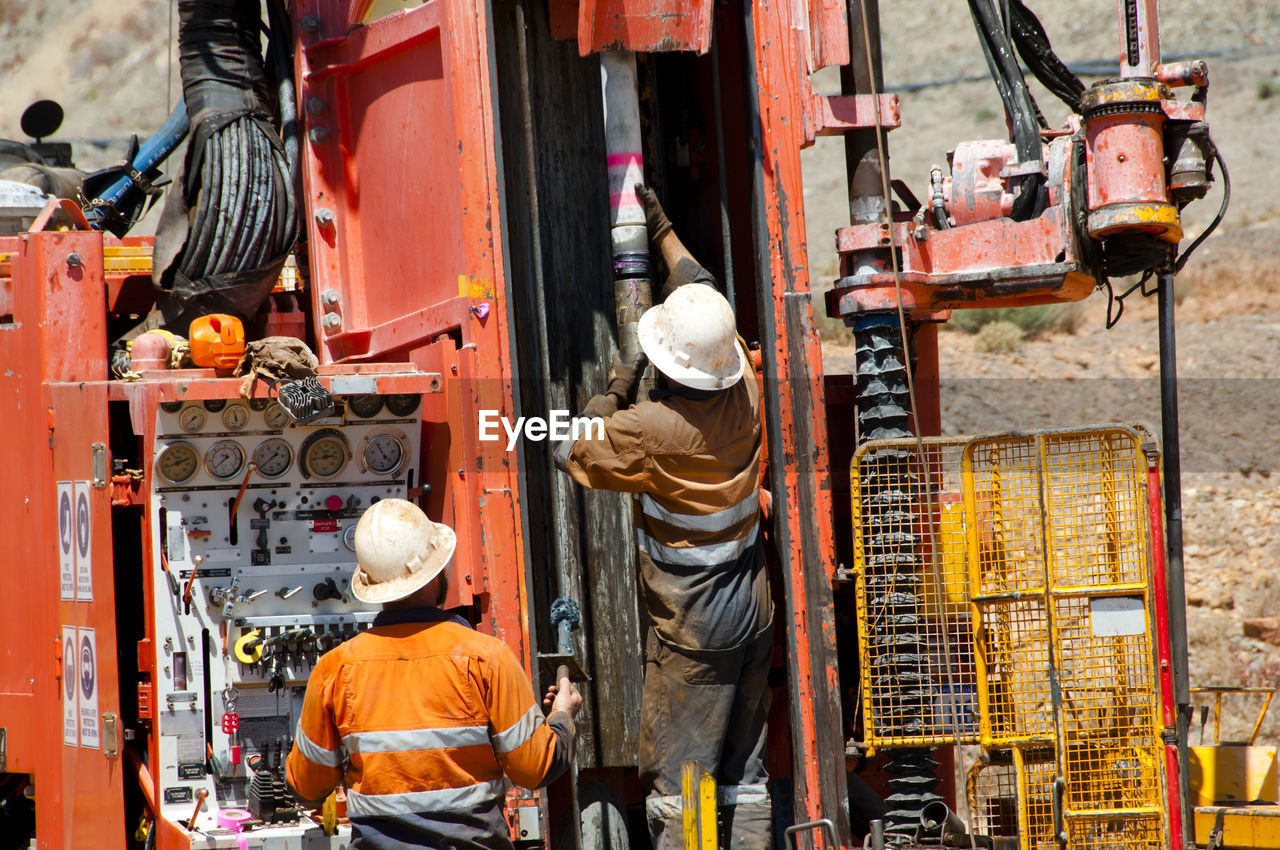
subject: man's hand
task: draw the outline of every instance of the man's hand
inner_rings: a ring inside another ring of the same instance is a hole
[[[673,226],[664,211],[654,191],[650,188],[641,183],[636,183],[634,187],[635,192],[644,205],[646,217],[646,223],[650,240],[656,244],[660,242],[663,237],[672,230]]]
[[[634,401],[642,377],[649,363],[643,352],[638,352],[634,359],[629,362],[623,360],[620,352],[614,352],[610,374],[610,379],[606,393],[619,398],[619,407],[624,407]]]
[[[544,707],[549,708],[551,712],[560,711],[567,712],[571,718],[576,716],[583,702],[581,694],[569,679],[566,677],[561,679],[558,685],[551,685],[548,689],[543,701]]]

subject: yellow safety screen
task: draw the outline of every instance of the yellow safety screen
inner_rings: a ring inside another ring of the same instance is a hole
[[[976,675],[967,582],[965,525],[960,462],[964,439],[925,439],[923,464],[914,439],[871,442],[859,449],[851,465],[853,534],[865,742],[872,749],[885,746],[926,746],[978,740]]]
[[[978,646],[978,688],[982,709],[981,738],[986,748],[1053,745],[1063,786],[1059,805],[1070,848],[1146,848],[1163,842],[1163,782],[1159,745],[1149,582],[1150,540],[1145,461],[1138,433],[1120,427],[976,439],[965,445],[963,460],[970,580]]]

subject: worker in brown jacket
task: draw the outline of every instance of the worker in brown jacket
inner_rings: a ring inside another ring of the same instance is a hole
[[[651,189],[636,186],[646,206],[650,237],[669,273],[660,303],[642,315],[637,332],[645,357],[625,364],[616,356],[608,391],[591,399],[582,414],[604,418],[604,437],[593,431],[558,448],[557,465],[586,487],[632,493],[643,599],[651,622],[646,639],[639,764],[650,828],[656,850],[682,847],[681,762],[696,759],[717,781],[722,829],[732,848],[771,848],[773,832],[765,759],[766,723],[770,699],[767,678],[772,649],[772,608],[760,542],[761,497],[759,473],[762,447],[758,390],[730,305],[715,287],[714,278],[684,249]],[[646,400],[632,403],[646,359],[658,370],[661,387]]]

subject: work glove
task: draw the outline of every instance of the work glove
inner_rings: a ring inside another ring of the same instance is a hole
[[[664,236],[673,229],[673,225],[667,217],[655,192],[650,188],[641,183],[636,183],[634,187],[636,193],[643,203],[646,217],[646,223],[650,240],[656,244]]]
[[[610,372],[610,379],[606,394],[614,396],[619,399],[619,408],[634,401],[642,377],[648,365],[648,361],[646,355],[641,351],[629,362],[623,359],[620,352],[614,352],[612,366]]]

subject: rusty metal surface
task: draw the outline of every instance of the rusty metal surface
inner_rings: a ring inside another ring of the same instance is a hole
[[[753,200],[755,216],[760,330],[765,380],[775,391],[766,394],[770,473],[776,517],[772,536],[781,557],[786,588],[785,605],[775,616],[787,633],[796,823],[833,817],[841,845],[850,841],[844,762],[835,754],[844,752],[831,580],[834,573],[831,487],[826,446],[821,356],[810,307],[808,274],[804,264],[804,214],[799,153],[804,128],[794,117],[804,110],[810,90],[791,34],[793,5],[766,0],[747,8],[748,86],[754,81],[752,127],[755,160]]]
[[[517,3],[495,3],[499,105],[504,158],[509,275],[515,315],[514,338],[522,414],[542,416],[550,407],[578,411],[594,393],[602,391],[614,343],[609,236],[609,217],[598,60],[579,57],[572,44],[554,41],[542,3],[522,3],[526,24],[530,114],[522,101]],[[546,615],[552,599],[564,595],[579,601],[585,619],[574,645],[592,678],[578,723],[580,767],[634,766],[638,743],[642,656],[629,500],[621,494],[586,491],[550,465],[550,443],[529,443],[522,456],[530,539],[529,562],[533,591],[531,628],[537,632],[539,647],[556,646]],[[545,355],[537,333],[540,310],[549,329]],[[540,264],[545,303],[537,303],[535,279]],[[532,138],[533,161],[529,160],[525,138],[526,121]],[[537,209],[531,209],[530,179],[536,193]],[[545,384],[539,361],[548,356]],[[540,244],[533,244],[535,214]]]
[[[692,51],[703,55],[710,48],[713,0],[578,0],[578,46],[581,54],[626,50],[649,53],[675,51]]]

